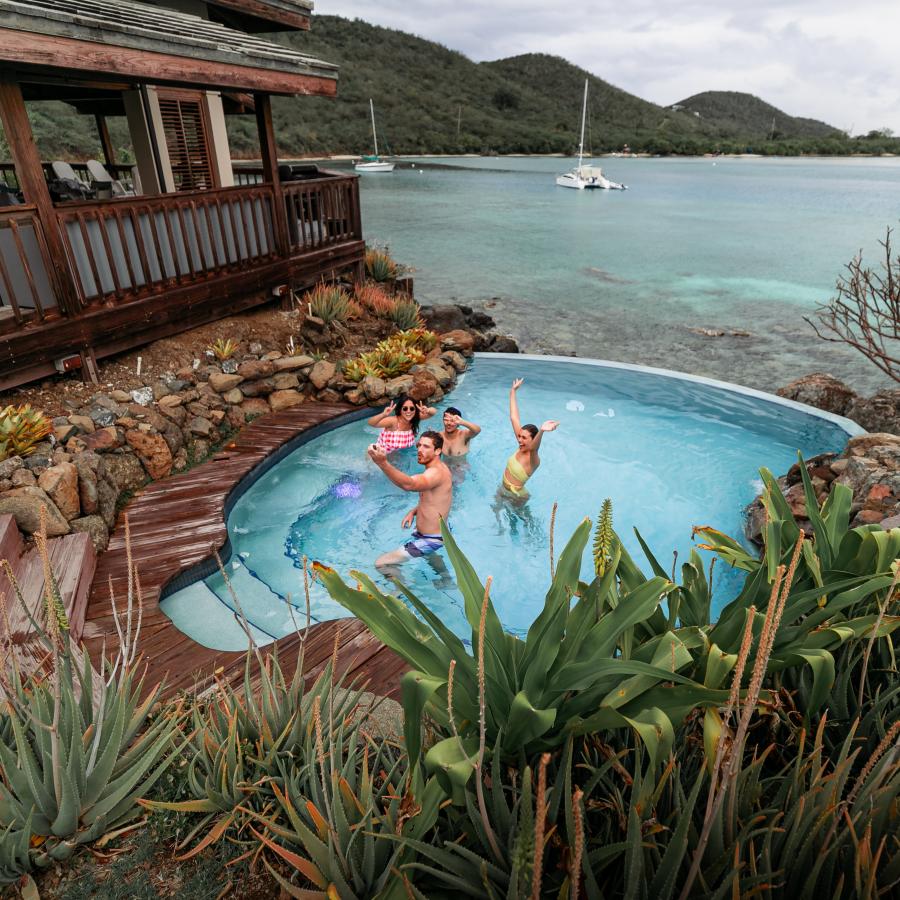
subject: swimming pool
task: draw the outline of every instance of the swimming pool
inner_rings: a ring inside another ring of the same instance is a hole
[[[481,576],[494,575],[493,602],[506,629],[523,634],[542,606],[549,575],[549,524],[553,501],[558,503],[555,533],[557,552],[584,516],[596,517],[604,497],[612,498],[616,530],[639,565],[645,560],[632,530],[635,526],[664,565],[677,549],[681,561],[690,553],[692,525],[710,525],[740,539],[743,531],[742,511],[758,492],[758,467],[785,472],[800,450],[806,455],[840,450],[857,427],[848,421],[752,391],[657,370],[584,360],[479,354],[431,422],[440,430],[440,410],[451,404],[484,429],[465,460],[454,463],[454,501],[450,520],[454,536]],[[301,558],[322,561],[344,575],[357,568],[379,579],[373,560],[409,539],[399,524],[416,500],[391,484],[365,455],[377,432],[360,419],[308,438],[245,489],[227,516],[231,554],[225,564],[230,588],[219,571],[176,590],[161,600],[161,608],[179,629],[202,645],[227,651],[246,647],[246,636],[234,616],[233,588],[256,641],[262,645],[291,632],[306,619]],[[500,476],[515,443],[508,417],[508,391],[513,377],[526,378],[518,396],[523,422],[559,419],[561,427],[543,438],[540,468],[528,485],[532,499],[519,509],[496,497]],[[463,637],[470,636],[459,595],[441,554],[407,563],[402,570],[405,583]],[[720,608],[740,590],[742,575],[719,566],[714,577],[714,607]],[[311,590],[311,611],[314,622],[348,615],[315,583]],[[394,454],[391,461],[407,472],[419,471],[414,449]]]

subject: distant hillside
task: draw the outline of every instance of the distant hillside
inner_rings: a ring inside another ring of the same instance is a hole
[[[900,140],[852,140],[824,123],[790,117],[751,95],[711,91],[682,101],[680,111],[647,102],[556,56],[530,54],[479,64],[455,51],[407,33],[332,16],[315,16],[311,32],[272,35],[272,39],[341,65],[337,99],[307,97],[275,98],[272,105],[281,157],[368,152],[372,144],[367,100],[374,98],[381,150],[401,154],[432,153],[573,153],[577,146],[584,78],[590,79],[587,145],[594,153],[621,149],[627,143],[634,151],[661,154],[697,154],[707,152],[750,152],[790,155],[805,153],[834,154],[900,152]],[[66,104],[35,103],[28,106],[42,158],[99,155],[99,146],[92,117],[78,116]],[[234,155],[252,157],[259,153],[254,116],[230,116],[227,123]],[[128,149],[128,139],[124,121],[109,122],[115,146]],[[771,137],[773,116],[776,124],[774,141]]]
[[[823,122],[814,119],[793,117],[751,94],[731,91],[709,91],[700,93],[672,105],[682,107],[686,112],[698,112],[702,119],[714,121],[718,127],[730,129],[731,134],[755,138],[769,139],[774,132],[774,138],[839,138],[844,136],[841,131]]]

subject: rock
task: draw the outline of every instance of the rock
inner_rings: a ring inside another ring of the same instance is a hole
[[[847,416],[852,419],[868,431],[873,432],[889,433],[895,435],[900,434],[900,389],[888,389],[879,392],[869,398],[856,398],[846,412]]]
[[[309,314],[304,317],[303,326],[304,328],[308,327],[312,330],[322,332],[327,328],[327,324],[322,318]]]
[[[358,388],[354,388],[344,392],[344,397],[347,402],[356,405],[362,405],[366,403],[367,399],[363,391]]]
[[[841,415],[845,415],[857,396],[853,390],[832,375],[824,373],[813,373],[796,380],[776,391],[776,395],[792,400],[810,405],[823,410]]]
[[[436,332],[447,332],[466,329],[468,325],[467,317],[462,308],[454,304],[427,306],[421,307],[421,315],[427,327]]]
[[[436,391],[438,387],[438,382],[434,375],[429,371],[423,369],[413,374],[413,382],[407,393],[414,400],[419,401],[423,401],[431,397]]]
[[[460,329],[455,329],[440,335],[440,345],[442,350],[451,350],[459,352],[464,356],[471,356],[474,350],[475,341],[473,336],[470,332]]]
[[[138,458],[129,452],[120,454],[111,454],[105,457],[107,473],[112,484],[119,493],[135,491],[147,481],[146,473]]]
[[[181,406],[184,402],[182,397],[176,394],[169,394],[158,401],[158,406],[161,411]]]
[[[183,406],[166,406],[160,408],[163,415],[172,422],[175,426],[179,427],[183,426],[187,419],[188,414]]]
[[[88,534],[94,547],[97,552],[101,552],[106,550],[109,542],[109,533],[107,525],[103,518],[98,515],[90,515],[75,519],[70,522],[71,530],[77,533],[84,533]]]
[[[123,431],[113,426],[108,426],[97,430],[90,434],[79,437],[78,439],[83,445],[85,449],[93,451],[109,451],[123,446],[125,441]]]
[[[262,397],[246,398],[241,404],[240,408],[246,415],[255,417],[269,412],[272,409],[266,399]]]
[[[281,351],[273,350],[262,354],[261,359],[269,361],[274,361],[282,357]]]
[[[883,519],[880,523],[883,529],[888,530],[900,527],[900,514],[895,514]]]
[[[0,480],[5,480],[10,478],[13,472],[24,467],[24,460],[19,456],[12,456],[0,462]]]
[[[491,335],[488,346],[489,352],[500,353],[520,353],[517,342],[511,336],[502,334]]]
[[[831,463],[830,468],[835,477],[843,474],[848,464],[848,459],[842,458],[843,459],[838,459]]]
[[[132,398],[128,392],[116,389],[111,391],[109,395],[112,400],[117,403],[126,403],[131,402]]]
[[[52,462],[52,449],[48,444],[45,449],[37,449],[32,453],[24,458],[24,464],[25,468],[37,473],[50,466]]]
[[[269,403],[271,407],[275,411],[295,406],[304,402],[304,396],[299,392],[293,389],[275,390],[269,397]]]
[[[293,371],[299,369],[309,368],[313,366],[315,361],[312,357],[304,355],[296,356],[284,357],[274,360],[274,372]]]
[[[134,450],[151,479],[157,480],[168,476],[171,472],[173,459],[171,450],[162,435],[145,433],[139,430],[128,430],[125,435],[126,441]]]
[[[0,493],[10,490],[13,486],[12,482],[8,479],[0,479]]]
[[[112,529],[115,525],[116,519],[116,511],[120,493],[112,482],[106,478],[98,478],[98,511],[108,528]],[[142,477],[146,480],[146,476],[136,457],[130,456],[138,465],[141,470]]]
[[[880,433],[876,432],[859,435],[850,438],[847,445],[847,451],[848,455],[857,456],[867,456],[873,448],[883,446],[887,447],[893,445],[900,448],[900,437],[889,433]]]
[[[451,368],[449,369],[435,359],[425,364],[425,369],[434,376],[439,386],[443,389],[449,387],[455,379],[455,371]]]
[[[832,481],[836,475],[831,471],[830,464],[835,458],[837,454],[830,452],[809,458],[805,462],[807,470],[811,476],[814,470],[827,470],[828,474],[827,480]],[[801,474],[798,462],[792,465],[784,477],[786,485],[788,486],[801,482]]]
[[[859,511],[854,518],[851,524],[852,527],[857,527],[861,525],[869,525],[878,524],[882,521],[883,511],[866,508]]]
[[[247,381],[242,383],[241,390],[245,397],[262,397],[272,393],[275,389],[275,385],[273,380],[269,378],[264,378],[256,381]]]
[[[88,451],[77,455],[72,459],[78,475],[79,500],[82,514],[86,516],[95,514],[99,508],[98,485],[98,473],[100,458],[97,454]]]
[[[273,383],[276,390],[284,390],[298,388],[300,383],[297,375],[290,372],[285,372],[280,374],[276,374],[273,379]]]
[[[858,500],[865,496],[871,486],[879,480],[879,476],[885,472],[874,460],[863,457],[852,456],[848,459],[848,463],[842,474],[834,482],[844,484],[853,491],[854,499]]]
[[[244,376],[237,374],[214,373],[210,375],[208,383],[216,392],[223,394],[231,390],[236,387],[244,381]]]
[[[320,360],[313,365],[309,373],[309,380],[317,390],[321,390],[325,388],[330,380],[336,375],[336,366],[332,362],[325,360]]]
[[[190,382],[178,378],[174,378],[167,381],[166,385],[171,394],[178,394],[189,386]]]
[[[439,359],[451,367],[458,373],[464,372],[467,367],[466,359],[459,353],[453,350],[446,350],[440,354]]]
[[[55,439],[58,444],[65,444],[70,438],[79,434],[79,429],[74,425],[67,423],[67,424],[54,426],[53,433]]]
[[[248,351],[250,355],[257,356],[262,353],[263,346],[260,342],[256,341],[251,341],[248,346]]]
[[[384,380],[375,376],[370,375],[366,375],[360,383],[358,389],[362,391],[366,398],[371,401],[377,401],[384,397],[386,392],[386,385]]]
[[[10,479],[13,487],[19,487],[33,485],[37,485],[37,478],[32,470],[25,468],[14,470]]]
[[[182,448],[173,458],[173,471],[179,472],[183,470],[187,467],[188,460],[186,448]]]
[[[116,414],[117,416],[123,413],[121,402],[117,401],[103,393],[98,393],[93,396],[91,400],[93,407],[106,409]],[[131,401],[131,395],[129,394],[127,399]]]
[[[157,382],[152,385],[152,391],[153,399],[158,402],[170,393],[168,386],[161,382]]]
[[[317,397],[321,402],[330,403],[339,403],[342,399],[342,395],[336,391],[330,388],[328,388],[318,392]]]
[[[387,398],[394,399],[403,394],[408,394],[414,383],[414,379],[412,375],[406,374],[394,378],[387,381],[385,386]]]
[[[36,486],[24,486],[14,488],[0,495],[0,515],[11,514],[15,519],[20,530],[28,534],[35,534],[40,528],[41,507],[45,507],[47,511],[46,518],[48,536],[58,536],[70,533],[70,527],[68,522],[45,491]]]
[[[154,401],[154,394],[152,386],[138,389],[129,392],[133,402],[141,406],[147,406]]]
[[[38,480],[38,485],[53,501],[59,511],[68,521],[80,517],[81,513],[78,480],[78,471],[73,463],[60,463],[45,470]]]
[[[882,483],[878,483],[871,486],[865,498],[865,507],[872,509],[877,509],[882,510],[885,506],[884,500],[891,500],[887,505],[892,505],[892,490],[889,485]]]
[[[195,416],[188,425],[188,430],[192,435],[196,435],[204,438],[209,436],[213,428],[213,424],[209,419],[199,416]]]
[[[244,396],[240,389],[235,388],[223,394],[223,400],[230,405],[235,405],[240,404]]]
[[[183,436],[180,428],[172,422],[165,420],[163,428],[158,430],[169,447],[170,451],[173,455],[183,448],[184,444]]]
[[[190,446],[190,451],[195,462],[201,461],[209,455],[211,446],[210,442],[202,439],[195,439]]]
[[[238,369],[238,362],[234,359],[230,359],[222,361],[221,366],[222,373],[228,375],[233,375],[237,373]]]
[[[107,427],[113,425],[120,414],[111,410],[100,407],[91,410],[90,417],[97,427]]]
[[[218,425],[223,419],[226,413],[222,410],[210,410],[208,417],[212,421],[214,425]]]
[[[275,370],[275,366],[273,362],[269,360],[252,360],[241,363],[238,367],[237,374],[248,380],[252,380],[262,378],[266,378],[274,374]]]
[[[95,421],[89,416],[74,414],[68,417],[68,422],[77,427],[81,432],[86,434],[91,433],[96,429]]]

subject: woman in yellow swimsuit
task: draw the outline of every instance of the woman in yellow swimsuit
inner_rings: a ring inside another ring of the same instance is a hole
[[[543,433],[556,430],[560,422],[553,420],[547,420],[539,428],[532,424],[521,425],[517,401],[517,392],[524,381],[520,378],[513,381],[509,397],[510,419],[519,448],[508,458],[502,481],[503,490],[510,496],[518,500],[525,500],[529,497],[525,484],[540,465],[540,459],[538,453]]]

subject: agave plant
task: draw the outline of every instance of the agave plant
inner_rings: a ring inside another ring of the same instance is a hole
[[[370,248],[366,250],[365,260],[366,276],[376,282],[385,282],[395,280],[399,274],[399,267],[387,251],[374,248]]]
[[[311,313],[327,323],[346,321],[351,311],[351,296],[339,286],[320,283],[303,295],[303,302],[306,303]]]
[[[354,289],[354,297],[361,305],[365,309],[374,315],[381,318],[389,318],[395,306],[395,298],[386,291],[380,284],[368,281],[356,285]]]
[[[92,667],[89,655],[72,646],[56,581],[52,576],[48,580],[44,609],[46,625],[31,620],[49,660],[49,668],[27,675],[11,652],[5,656],[3,678],[8,726],[0,732],[0,881],[10,881],[23,872],[68,859],[76,849],[130,823],[142,813],[137,799],[152,787],[169,766],[178,748],[181,716],[177,706],[160,715],[152,715],[161,687],[145,690],[143,679],[135,679],[133,638],[141,628],[129,611],[126,622],[116,621],[122,641],[117,661],[105,664],[101,675]],[[45,533],[36,538],[49,573]],[[12,579],[18,601],[23,602],[17,583]]]
[[[12,456],[26,456],[33,452],[35,445],[44,439],[52,430],[52,425],[42,412],[34,409],[27,403],[19,406],[8,405],[0,411],[0,462]]]
[[[239,346],[237,342],[230,338],[226,339],[219,338],[214,341],[208,349],[215,357],[218,361],[224,361],[230,359],[236,352]]]
[[[433,350],[437,346],[438,338],[436,333],[423,327],[417,327],[392,334],[386,340],[390,345],[401,347],[409,351],[414,350],[426,354]]]
[[[424,327],[420,312],[420,307],[412,297],[401,296],[396,299],[394,307],[389,316],[392,322],[401,330],[419,329]]]

